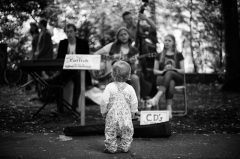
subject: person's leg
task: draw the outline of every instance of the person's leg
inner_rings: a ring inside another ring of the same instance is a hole
[[[120,132],[122,133],[121,136],[121,140],[119,145],[118,148],[121,152],[128,152],[129,149],[133,140],[133,128],[128,127],[124,127],[124,129]]]
[[[158,107],[159,101],[162,95],[165,93],[166,89],[166,88],[163,84],[164,77],[162,76],[157,76],[156,83],[158,92],[157,90],[157,92],[154,97],[150,99],[147,101],[147,106],[148,104],[150,108],[152,106],[156,106]],[[160,108],[156,108],[158,109]]]
[[[117,128],[116,123],[112,123],[114,122],[107,117],[106,119],[105,128],[105,139],[104,144],[105,142],[105,147],[106,147],[104,151],[107,153],[115,153],[117,150]]]
[[[150,105],[154,106],[158,106],[158,103],[163,93],[165,93],[166,89],[167,89],[171,86],[170,85],[171,80],[173,80],[177,83],[181,83],[183,80],[183,76],[180,74],[174,71],[167,71],[163,76],[159,76],[158,75],[157,80],[156,84],[157,82],[158,91],[155,96],[151,99],[147,101],[147,104]]]
[[[133,131],[134,133],[133,125],[131,117],[131,114],[128,115],[130,116],[126,116],[123,120],[120,121],[119,125],[123,125],[120,128],[120,135],[121,139],[119,144],[118,149],[120,152],[128,152],[129,149],[133,140]]]
[[[167,87],[165,95],[166,95],[166,99],[172,99],[173,97],[175,86],[175,81],[174,80],[170,80],[169,86]]]
[[[140,81],[139,77],[135,74],[131,74],[130,79],[132,80],[130,82],[136,93],[138,100],[139,103],[141,98],[140,95]]]
[[[88,89],[92,87],[92,80],[91,75],[89,71],[85,71],[85,85],[86,89]]]
[[[173,118],[172,117],[172,107],[173,99],[167,99],[167,109],[169,112],[169,119]]]
[[[73,74],[72,71],[64,71],[66,70],[58,72],[57,72],[50,77],[51,78],[46,79],[46,81],[50,84],[60,84],[65,85],[68,81],[72,79]]]
[[[60,88],[62,84],[63,86],[64,77],[66,77],[62,74],[64,74],[64,71],[61,71],[57,73],[46,79],[43,80],[47,83],[47,86],[42,89],[42,86],[38,84],[37,87],[38,87],[37,89],[39,93],[40,96],[44,98],[44,92],[49,94],[45,97],[49,98],[49,95],[51,95],[51,100],[52,98],[53,97],[58,100],[61,96],[60,91],[58,91],[54,88],[57,88],[59,86]],[[39,77],[41,74],[41,72],[38,72]],[[49,93],[50,92],[52,93]]]
[[[174,71],[168,71],[164,74],[163,79],[163,84],[166,88],[170,88],[169,87],[171,80],[174,80],[175,82],[175,84],[183,83],[183,75],[181,75],[181,74]]]
[[[72,107],[73,110],[77,110],[75,109],[78,108],[79,104],[78,106],[79,102],[79,99],[81,91],[80,85],[81,85],[80,77],[80,73],[79,72],[75,72],[73,77],[72,78],[74,84],[73,91]]]
[[[146,80],[145,76],[142,72],[138,72],[137,75],[139,77],[140,83],[140,89],[141,87],[140,92],[140,97],[143,98],[150,96],[150,92],[151,94],[153,84],[150,82]]]
[[[179,85],[179,84],[183,83],[183,76],[180,74],[174,71],[170,71],[166,72],[166,73],[164,77],[163,84],[163,85],[168,88],[168,91],[166,93],[166,97],[167,111],[168,109],[170,113],[169,116],[170,120],[172,117],[172,109],[173,97],[175,85]]]
[[[175,81],[173,80],[171,80],[169,84],[169,86],[166,91],[166,95],[165,93],[166,97],[166,104],[167,108],[165,109],[169,110],[169,117],[171,120],[172,116],[172,110],[173,96],[175,85]]]

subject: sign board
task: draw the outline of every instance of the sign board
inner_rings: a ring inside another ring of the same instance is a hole
[[[63,69],[80,70],[100,70],[100,66],[101,56],[99,55],[95,55],[77,54],[67,54],[64,61]]]
[[[165,110],[163,111],[141,111],[140,114],[140,125],[147,125],[159,123],[165,122],[169,121],[169,111]]]

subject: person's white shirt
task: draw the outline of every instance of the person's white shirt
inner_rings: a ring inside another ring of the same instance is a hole
[[[72,44],[69,43],[68,46],[68,54],[76,54],[76,43]]]

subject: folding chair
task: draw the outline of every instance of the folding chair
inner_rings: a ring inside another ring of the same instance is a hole
[[[176,100],[177,97],[175,97],[179,95],[183,96],[183,100],[184,108],[180,107],[180,108],[181,109],[176,109],[177,106],[179,108],[179,105],[178,104],[174,104],[172,108],[172,115],[175,116],[183,116],[187,115],[188,108],[187,97],[187,91],[186,80],[186,76],[184,73],[184,76],[183,85],[181,85],[175,86],[174,91],[174,99],[172,100]],[[165,104],[166,102],[165,95],[162,95],[159,104],[156,109],[159,110],[165,110],[166,108],[166,104]]]
[[[186,80],[186,76],[184,72],[184,78],[183,85],[177,86],[175,86],[175,93],[179,93],[183,94],[184,109],[180,110],[174,110],[174,108],[172,112],[173,116],[183,116],[187,115],[188,108],[187,97],[187,89]]]

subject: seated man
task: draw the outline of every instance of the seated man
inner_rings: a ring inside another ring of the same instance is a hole
[[[67,24],[65,30],[66,36],[67,34],[67,39],[61,40],[59,44],[58,50],[57,59],[64,59],[66,54],[89,54],[89,48],[88,41],[86,40],[80,39],[76,37],[76,33],[77,29],[75,25],[71,24]],[[65,85],[70,81],[72,81],[74,85],[73,92],[72,104],[72,108],[75,112],[78,107],[78,103],[81,89],[80,88],[80,74],[78,70],[63,70],[57,72],[51,77],[48,80],[49,83],[53,83],[54,84],[59,83]],[[89,72],[86,72],[86,84],[87,86],[91,85],[91,78]]]

